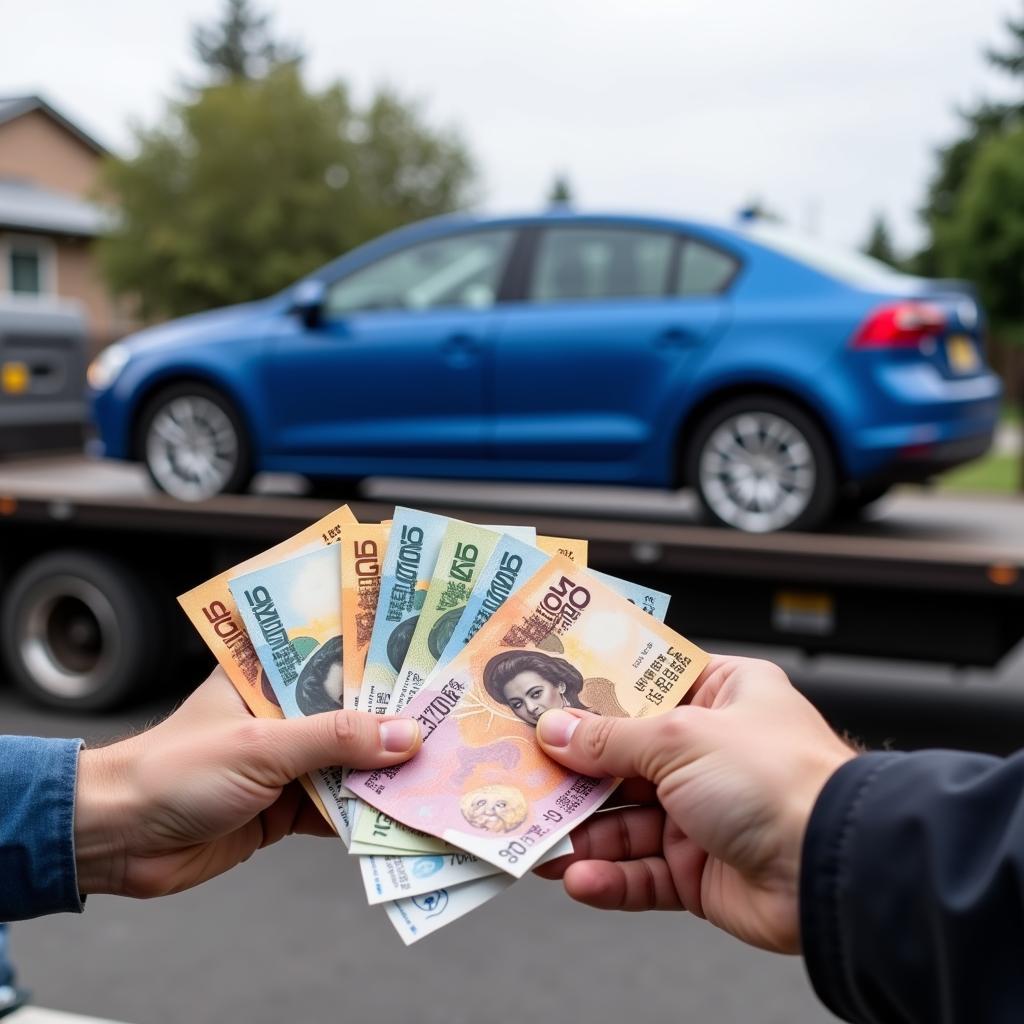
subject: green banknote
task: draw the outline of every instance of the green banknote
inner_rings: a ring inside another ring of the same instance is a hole
[[[391,694],[421,613],[445,532],[452,520],[446,517],[398,506],[395,513],[381,570],[381,581],[376,613],[370,638],[358,707],[371,713],[386,714],[389,709]]]

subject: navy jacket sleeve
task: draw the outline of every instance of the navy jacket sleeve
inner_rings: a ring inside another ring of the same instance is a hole
[[[1024,751],[1006,760],[984,755],[937,751],[913,753],[867,753],[847,763],[827,783],[814,808],[804,843],[800,898],[801,929],[805,960],[815,991],[832,1011],[849,1022],[916,1024],[999,1024],[1024,1021]]]
[[[64,911],[81,912],[83,905],[78,891],[74,846],[74,805],[80,740],[57,740],[15,736],[0,736],[0,921],[13,921]]]

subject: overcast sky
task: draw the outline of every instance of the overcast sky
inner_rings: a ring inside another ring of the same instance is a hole
[[[757,196],[794,224],[841,243],[860,244],[875,210],[888,216],[900,247],[911,248],[922,238],[915,213],[933,164],[932,150],[958,130],[954,106],[1007,90],[1007,83],[983,64],[983,46],[1001,41],[1004,15],[1024,9],[1021,0],[588,0],[360,0],[272,0],[277,30],[306,49],[308,79],[316,86],[344,77],[361,97],[383,82],[421,100],[434,123],[458,126],[479,161],[486,209],[523,210],[538,207],[557,172],[568,174],[581,208],[641,209],[723,219]],[[36,0],[0,0],[0,95],[37,92],[116,150],[130,148],[130,121],[152,123],[184,78],[198,75],[189,46],[190,25],[218,14],[220,0]]]

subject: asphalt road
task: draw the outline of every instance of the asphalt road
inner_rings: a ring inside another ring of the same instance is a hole
[[[85,915],[18,923],[11,936],[18,965],[41,1005],[137,1024],[210,1024],[241,1020],[257,1024],[330,1021],[444,1024],[545,1020],[614,1024],[691,1020],[709,1024],[814,1024],[835,1020],[814,998],[799,960],[751,951],[698,920],[675,914],[607,915],[571,904],[556,884],[529,878],[509,893],[412,948],[403,947],[381,911],[365,906],[356,869],[338,842],[297,837],[261,853],[241,868],[194,891],[157,902],[139,903],[108,897],[91,897]],[[820,676],[801,683],[832,719],[875,745],[948,745],[1007,751],[1024,732],[1024,700],[1014,688],[953,687],[946,679],[894,687],[864,679],[861,686]],[[0,688],[0,723],[4,731],[52,735],[82,735],[89,741],[109,740],[165,714],[173,704],[169,699],[120,716],[72,717],[38,710]]]

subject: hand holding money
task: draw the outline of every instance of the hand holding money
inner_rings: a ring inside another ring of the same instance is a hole
[[[545,878],[562,878],[570,897],[597,908],[627,910],[686,909],[751,944],[777,952],[799,953],[798,884],[803,835],[815,802],[826,781],[840,765],[855,755],[774,664],[749,659],[714,657],[694,690],[691,703],[660,718],[645,720],[602,718],[577,711],[551,710],[540,717],[537,740],[550,757],[583,776],[627,778],[620,795],[634,805],[595,816],[573,832],[574,853],[537,869]]]
[[[104,748],[85,750],[80,754],[75,826],[78,884],[82,893],[113,893],[143,898],[168,894],[193,887],[248,859],[254,852],[292,833],[333,835],[320,813],[294,782],[308,772],[338,763],[364,768],[395,765],[413,755],[420,745],[419,731],[409,719],[381,719],[349,710],[290,720],[254,719],[220,668],[171,717],[149,731]]]
[[[547,758],[536,741],[536,723],[547,707],[590,709],[604,715],[643,718],[665,714],[682,699],[708,660],[704,652],[664,625],[670,597],[649,587],[587,569],[586,540],[538,536],[532,527],[480,526],[401,506],[381,524],[359,524],[346,506],[278,545],[182,595],[181,603],[255,716],[310,723],[352,708],[392,718],[399,711],[420,723],[425,748],[413,771],[400,773],[398,763],[313,765],[304,784],[358,864],[369,903],[382,906],[405,943],[416,942],[501,894],[533,866],[565,856],[573,849],[567,834],[598,808],[617,783],[574,775]],[[382,736],[400,724],[384,721]]]

